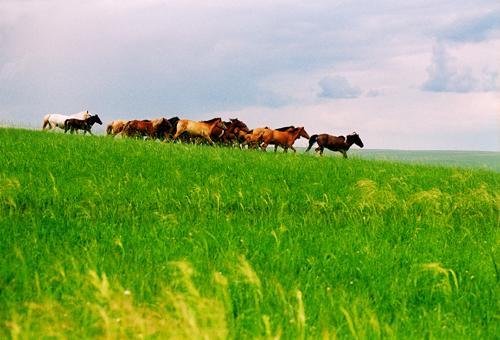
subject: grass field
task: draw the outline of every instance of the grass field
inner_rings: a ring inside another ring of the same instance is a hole
[[[500,173],[492,170],[410,164],[388,160],[266,153],[254,151],[96,137],[4,128],[0,129],[0,338],[15,339],[378,339],[496,339],[500,333]]]
[[[401,162],[419,165],[436,165],[448,167],[458,167],[470,169],[475,169],[490,170],[500,172],[500,152],[476,151],[439,151],[419,150],[415,151],[397,150],[369,150],[352,148],[349,153],[355,157],[361,157],[365,159],[383,160]]]

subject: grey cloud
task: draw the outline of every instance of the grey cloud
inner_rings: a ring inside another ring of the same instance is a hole
[[[383,95],[383,91],[377,90],[373,90],[373,89],[369,91],[366,94],[367,97],[372,97],[372,98],[380,96],[382,93]]]
[[[433,47],[433,56],[431,65],[426,69],[429,75],[429,79],[421,85],[421,89],[425,91],[436,92],[451,92],[464,93],[476,91],[479,85],[479,81],[472,75],[470,70],[463,70],[461,73],[454,64],[455,60],[447,52],[444,44],[439,44]]]
[[[435,33],[436,37],[440,40],[458,42],[480,42],[486,40],[492,32],[497,31],[500,27],[500,11],[493,11],[485,14],[469,17],[460,18],[450,25],[440,30]]]
[[[491,71],[486,68],[484,69],[483,70],[483,74],[482,91],[487,92],[491,92],[500,91],[500,83],[499,72],[495,71]]]
[[[346,78],[339,75],[334,76],[325,76],[319,83],[320,87],[322,88],[322,92],[317,95],[320,97],[335,99],[352,98],[356,98],[360,96],[363,92],[358,86],[351,86]]]

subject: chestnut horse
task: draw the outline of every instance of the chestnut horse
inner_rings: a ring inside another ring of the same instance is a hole
[[[344,158],[347,158],[347,152],[352,145],[355,144],[362,148],[364,146],[359,136],[355,131],[351,134],[346,136],[333,136],[326,134],[315,135],[311,136],[308,147],[305,152],[309,151],[316,141],[319,147],[315,149],[315,155],[319,150],[322,156],[325,147],[332,151],[336,151],[341,152]]]
[[[141,121],[135,120],[127,122],[120,133],[117,135],[133,137],[139,136],[144,137],[145,135],[148,139],[163,138],[165,135],[167,139],[171,129],[171,125],[165,117],[160,119],[154,119],[150,122]]]
[[[263,136],[267,136],[268,138],[269,136],[272,132],[273,131],[279,131],[283,132],[290,131],[295,128],[292,124],[291,126],[287,126],[275,129],[268,129],[266,132],[265,130]],[[278,147],[277,143],[271,142],[268,144],[273,145],[274,143],[274,152],[276,152]],[[300,135],[299,137],[296,139],[300,139]],[[262,138],[263,139],[265,137],[262,137]]]
[[[249,134],[250,131],[246,132],[248,131],[240,130],[239,128],[235,128],[233,131],[234,135],[235,135],[235,139],[238,144],[239,148],[242,149],[242,146],[243,144],[246,140],[246,136],[251,134]]]
[[[73,134],[75,130],[76,130],[78,134],[78,130],[83,130],[85,135],[87,131],[91,135],[93,135],[91,131],[91,129],[95,123],[102,125],[102,122],[98,116],[99,115],[95,115],[83,120],[81,119],[71,118],[66,120],[64,124],[64,129],[66,134],[69,129],[72,134]]]
[[[293,142],[300,137],[303,137],[309,140],[309,136],[303,127],[298,127],[296,128],[288,129],[287,131],[269,130],[265,131],[262,137],[262,150],[266,151],[267,146],[270,144],[275,144],[275,152],[278,145],[283,148],[285,153],[287,153],[288,148],[291,148],[295,154],[296,150],[293,146]]]
[[[185,119],[179,120],[177,124],[177,129],[175,134],[172,140],[174,141],[181,135],[185,133],[191,137],[200,137],[206,139],[212,146],[214,143],[210,137],[211,134],[215,127],[219,127],[221,130],[226,131],[226,127],[220,118],[215,118],[208,121],[203,121],[197,122]]]
[[[269,130],[269,127],[265,126],[266,127],[257,128],[250,130],[247,134],[243,135],[240,132],[240,140],[243,144],[243,149],[245,145],[248,145],[248,149],[251,150],[260,145],[262,138],[263,135],[265,131]]]
[[[67,118],[68,119],[74,118],[81,119],[86,119],[92,116],[91,115],[88,111],[83,111],[76,114],[70,115],[52,114],[48,114],[44,116],[44,120],[42,128],[43,131],[48,126],[48,130],[53,129],[55,132],[55,128],[58,127],[62,129],[64,129],[64,124]]]

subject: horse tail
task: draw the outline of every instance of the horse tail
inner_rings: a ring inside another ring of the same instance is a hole
[[[43,130],[45,130],[46,127],[49,122],[50,114],[46,114],[48,115],[45,115],[43,124],[42,129]]]
[[[111,122],[107,124],[106,129],[106,135],[108,135],[112,134],[112,126],[114,121],[111,121]]]
[[[305,150],[305,154],[306,153],[310,150],[313,145],[317,140],[318,136],[317,134],[313,135],[312,135],[309,140],[309,145],[307,149]]]
[[[64,126],[65,134],[68,130],[68,123],[69,119],[66,119],[64,123]]]

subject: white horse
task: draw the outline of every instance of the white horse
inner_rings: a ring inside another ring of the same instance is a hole
[[[91,115],[88,111],[83,111],[76,114],[70,116],[66,115],[56,114],[47,114],[44,118],[42,129],[44,131],[48,124],[48,129],[55,129],[57,127],[64,129],[64,124],[67,119],[74,118],[80,119],[84,120],[92,116]]]

